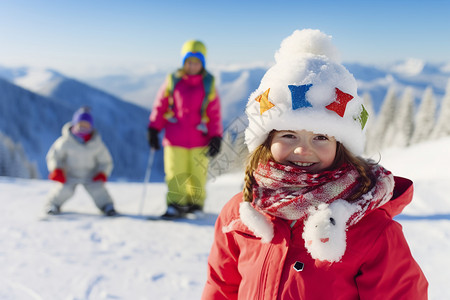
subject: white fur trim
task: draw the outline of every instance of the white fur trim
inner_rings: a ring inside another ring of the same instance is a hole
[[[274,231],[272,223],[262,214],[257,211],[249,202],[241,202],[239,210],[241,220],[256,236],[261,238],[261,242],[266,243],[270,242],[274,235]]]
[[[236,224],[237,224],[239,220],[237,219],[233,220],[232,220],[229,224],[222,227],[222,232],[224,233],[228,233],[232,231],[233,231],[233,229],[235,225]]]

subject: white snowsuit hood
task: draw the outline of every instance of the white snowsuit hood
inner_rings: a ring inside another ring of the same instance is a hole
[[[64,169],[67,179],[88,180],[101,171],[109,178],[113,168],[113,163],[111,155],[103,142],[99,133],[95,130],[92,137],[87,143],[82,143],[75,138],[70,131],[72,124],[69,122],[62,127],[62,136],[55,141],[49,150],[46,157],[47,165],[50,172],[57,168]]]

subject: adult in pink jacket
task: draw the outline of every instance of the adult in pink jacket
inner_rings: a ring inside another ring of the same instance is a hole
[[[243,192],[233,197],[223,208],[216,223],[214,240],[208,261],[208,275],[202,299],[273,299],[318,300],[397,299],[420,300],[427,299],[427,280],[411,254],[400,225],[392,219],[412,200],[413,186],[410,180],[398,177],[374,162],[363,158],[365,127],[368,115],[357,92],[355,79],[339,62],[330,37],[317,30],[309,29],[295,32],[283,41],[276,55],[276,64],[266,72],[257,90],[250,95],[246,111],[250,122],[245,132],[245,140],[250,152],[246,168]]]
[[[205,186],[207,178],[209,159],[217,155],[220,149],[223,128],[222,126],[220,100],[215,87],[214,78],[205,68],[206,47],[201,41],[191,40],[185,43],[182,48],[183,63],[182,68],[169,75],[159,91],[150,116],[148,135],[150,146],[157,151],[160,147],[158,133],[164,129],[165,133],[163,138],[165,179],[168,186],[168,191],[166,199],[168,206],[163,218],[175,218],[182,217],[187,213],[196,213],[202,211],[206,195]]]

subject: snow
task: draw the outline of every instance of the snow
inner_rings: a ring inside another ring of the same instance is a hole
[[[48,86],[54,84],[51,84],[58,76],[53,72],[43,68],[30,68],[27,73],[25,73],[23,77],[19,77],[15,80],[15,84],[29,90],[34,92],[39,93],[44,89],[48,89]]]
[[[166,190],[164,184],[150,183],[147,187],[147,197],[143,209],[143,215],[139,214],[143,187],[142,183],[116,182],[106,183],[115,200],[117,209],[126,216],[115,218],[106,218],[101,216],[84,190],[80,188],[63,209],[72,213],[45,221],[40,220],[42,210],[48,191],[54,183],[46,180],[31,180],[0,177],[1,204],[0,233],[0,263],[2,267],[0,274],[0,299],[190,299],[199,299],[206,279],[207,258],[212,243],[215,218],[224,204],[242,188],[242,173],[219,176],[208,183],[208,198],[205,206],[206,216],[203,220],[169,221],[146,221],[143,216],[159,214],[165,210],[164,197]],[[448,152],[450,148],[450,137],[403,149],[391,149],[381,154],[381,164],[393,171],[395,175],[409,177],[415,182],[415,195],[413,201],[397,219],[402,225],[413,254],[430,282],[429,299],[448,299],[447,288],[450,276],[450,203],[448,199],[450,176],[447,170],[450,163]]]
[[[402,73],[407,76],[414,76],[420,74],[423,70],[425,66],[425,62],[419,59],[410,58],[403,62],[395,66],[391,69],[395,72]]]

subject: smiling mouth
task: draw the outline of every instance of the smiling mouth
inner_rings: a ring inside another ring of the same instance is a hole
[[[315,163],[311,163],[297,162],[290,162],[297,166],[302,167],[308,167],[313,165]]]

